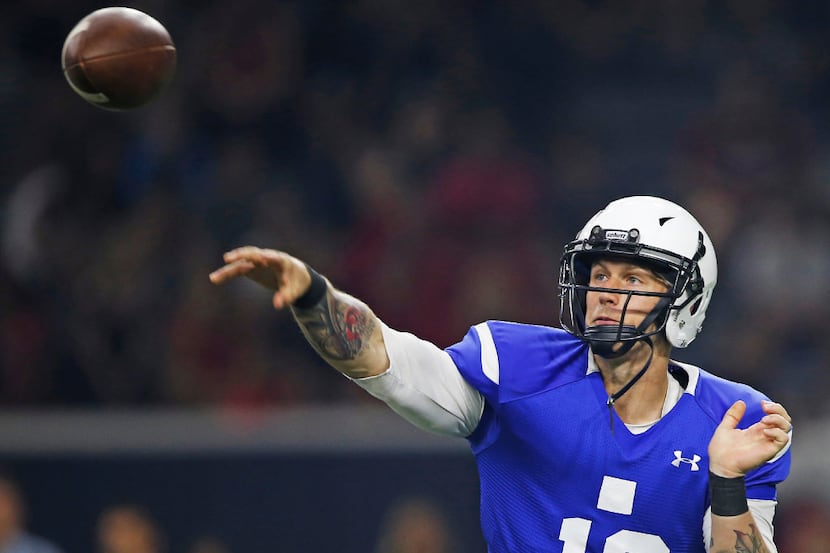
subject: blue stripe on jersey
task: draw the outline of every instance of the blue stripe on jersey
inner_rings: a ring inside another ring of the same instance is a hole
[[[469,440],[476,457],[481,481],[481,522],[490,552],[562,552],[567,544],[569,551],[600,552],[608,550],[684,553],[703,553],[702,520],[708,505],[708,441],[725,411],[737,398],[745,399],[749,407],[743,427],[759,419],[761,394],[748,387],[723,380],[701,371],[697,383],[660,422],[642,434],[632,435],[618,419],[611,431],[604,387],[599,373],[587,374],[588,349],[580,340],[556,328],[491,321],[487,323],[498,359],[496,379],[492,364],[486,372],[482,366],[481,339],[474,327],[460,343],[447,349],[462,374],[487,399],[483,418]],[[749,497],[773,499],[775,484],[785,478],[789,469],[789,452],[779,460],[759,468],[747,477]]]

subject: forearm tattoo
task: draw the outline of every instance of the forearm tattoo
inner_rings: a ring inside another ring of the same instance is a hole
[[[721,549],[713,553],[768,553],[768,550],[762,538],[759,534],[754,524],[750,524],[750,534],[737,530],[732,529],[736,536],[735,548],[731,550]]]
[[[324,297],[316,306],[306,309],[291,308],[295,318],[306,338],[315,350],[325,359],[333,361],[346,361],[356,359],[366,349],[375,326],[375,319],[366,305],[348,295],[329,288]]]

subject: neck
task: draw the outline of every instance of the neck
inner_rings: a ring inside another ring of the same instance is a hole
[[[651,365],[637,382],[624,394],[615,401],[614,407],[620,419],[627,424],[643,424],[653,422],[660,419],[668,385],[668,357],[655,349]],[[643,369],[651,352],[647,344],[640,342],[626,354],[616,359],[607,359],[595,355],[594,357],[603,379],[606,392],[610,397],[624,387]]]

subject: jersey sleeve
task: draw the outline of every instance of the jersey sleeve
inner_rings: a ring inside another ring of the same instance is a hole
[[[463,340],[445,350],[453,360],[461,375],[490,403],[498,402],[499,364],[498,355],[488,324],[484,322],[470,328]]]
[[[558,386],[584,377],[587,369],[588,349],[584,343],[562,330],[556,328],[500,321],[486,321],[478,324],[471,328],[463,340],[447,350],[464,379],[480,392],[491,406],[496,407],[502,403]]]

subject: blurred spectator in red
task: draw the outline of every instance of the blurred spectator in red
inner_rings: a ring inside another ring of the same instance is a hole
[[[339,266],[344,279],[344,288],[355,294],[363,294],[374,302],[378,311],[387,314],[391,324],[405,321],[407,300],[414,291],[409,280],[412,266],[411,254],[420,238],[424,222],[421,204],[418,197],[412,193],[402,165],[403,160],[388,148],[368,148],[355,160],[351,177],[353,192],[356,198],[357,216],[346,241]]]
[[[205,302],[205,286],[209,284],[198,269],[194,269],[187,294],[170,317],[168,358],[166,366],[165,387],[170,399],[181,405],[211,405],[227,407],[251,408],[291,404],[307,398],[310,393],[308,388],[314,380],[305,358],[292,350],[290,337],[296,333],[299,340],[299,332],[290,321],[278,330],[273,330],[274,342],[270,344],[263,336],[274,329],[264,323],[259,325],[257,310],[253,301],[244,308],[239,307],[245,303],[237,302],[233,317],[219,316],[221,302]],[[260,328],[262,333],[242,332],[242,328]],[[239,289],[228,293],[240,293]]]
[[[515,147],[510,126],[496,109],[483,109],[470,115],[457,152],[438,169],[425,195],[424,222],[418,246],[409,253],[414,263],[409,289],[416,302],[412,303],[407,328],[440,345],[449,345],[462,337],[471,320],[494,318],[516,319],[532,323],[551,322],[555,315],[555,297],[545,295],[545,290],[551,290],[548,279],[556,279],[553,267],[557,253],[545,245],[542,230],[543,189],[539,171],[526,155]]]
[[[446,154],[448,107],[446,95],[436,91],[419,91],[402,100],[400,108],[395,111],[384,139],[357,144],[354,153],[344,165],[354,208],[354,220],[348,229],[338,261],[332,264],[333,274],[350,293],[367,298],[394,325],[406,325],[407,310],[413,291],[409,276],[415,272],[412,253],[418,246],[427,223],[424,211],[424,183],[433,171],[436,161]]]
[[[292,3],[263,4],[250,0],[238,0],[232,3],[210,3],[190,29],[191,33],[187,37],[193,48],[201,53],[190,66],[182,68],[201,82],[200,91],[207,106],[231,125],[251,125],[284,107],[284,102],[297,91],[303,69],[303,31]]]

